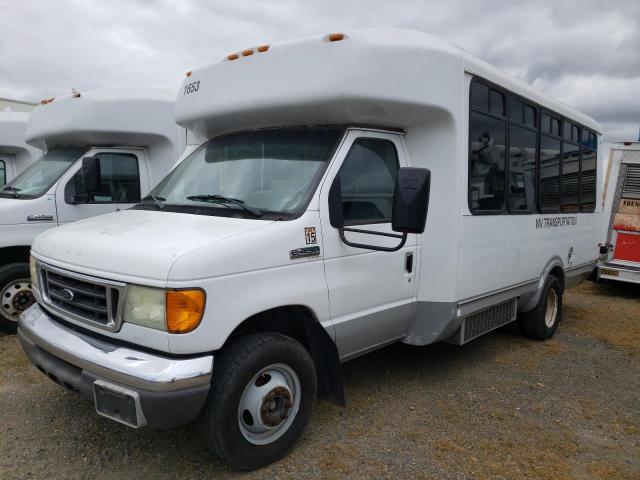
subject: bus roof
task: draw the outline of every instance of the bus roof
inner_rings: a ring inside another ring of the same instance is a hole
[[[125,89],[103,89],[71,94],[44,101],[32,111],[26,131],[26,142],[39,148],[51,148],[62,145],[113,145],[148,146],[156,142],[169,141],[174,142],[179,127],[173,121],[174,97],[169,90],[147,88],[129,88]]]
[[[504,87],[547,108],[599,132],[601,127],[591,118],[513,78],[443,39],[419,31],[391,28],[377,28],[348,31],[337,35],[318,35],[261,47],[254,47],[232,54],[220,61],[189,72],[178,94],[176,104],[176,122],[208,138],[229,131],[284,125],[307,124],[359,124],[406,129],[418,124],[427,123],[432,112],[446,112],[450,116],[468,115],[462,95],[465,71]]]

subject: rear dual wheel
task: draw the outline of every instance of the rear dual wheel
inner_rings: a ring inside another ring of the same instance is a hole
[[[212,389],[202,418],[205,436],[210,449],[230,465],[241,470],[255,470],[282,458],[291,448],[307,426],[316,394],[317,384],[316,370],[312,359],[305,347],[292,338],[276,333],[257,333],[241,337],[224,349],[217,358]]]
[[[562,316],[562,287],[558,278],[553,275],[549,275],[546,280],[541,293],[538,303],[535,308],[528,312],[524,312],[520,317],[520,325],[525,334],[531,338],[539,340],[546,340],[551,338],[555,333]]]
[[[18,322],[20,314],[32,305],[35,301],[32,290],[30,275],[29,265],[25,263],[14,263],[0,267],[0,330],[6,333],[16,333]]]

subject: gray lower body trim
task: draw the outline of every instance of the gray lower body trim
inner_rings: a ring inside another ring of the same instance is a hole
[[[445,339],[454,333],[458,328],[462,320],[456,317],[457,306],[457,302],[417,302],[415,316],[408,330],[407,334],[402,340],[403,343],[419,346],[433,343]]]
[[[573,288],[580,284],[590,276],[596,268],[597,262],[593,261],[582,265],[570,268],[565,271],[565,289]]]

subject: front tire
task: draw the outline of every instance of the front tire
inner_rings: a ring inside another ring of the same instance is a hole
[[[543,286],[539,301],[534,309],[521,315],[521,322],[522,328],[526,336],[539,340],[546,340],[551,338],[555,333],[562,316],[562,287],[557,277],[551,274],[546,280]]]
[[[17,329],[20,314],[35,302],[32,290],[29,265],[25,263],[13,263],[0,267],[0,330],[6,333],[15,333]]]
[[[226,462],[235,468],[246,471],[258,469],[283,457],[290,449],[308,424],[317,389],[317,378],[313,360],[303,345],[291,338],[277,333],[257,333],[241,337],[223,350],[216,360],[212,387],[203,415],[204,434],[209,448]]]

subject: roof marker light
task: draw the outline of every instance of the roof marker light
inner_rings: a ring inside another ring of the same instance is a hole
[[[189,71],[185,73],[186,77],[190,77],[192,75],[192,71]]]
[[[81,97],[81,94],[79,92],[75,92],[70,96],[73,98],[77,98]]]
[[[227,56],[227,60],[232,61],[230,60],[235,60],[239,58],[239,55],[236,53],[235,53]]]
[[[40,103],[42,105],[44,105],[50,103],[54,101],[55,97],[53,97],[51,98],[42,100]]]
[[[328,41],[331,42],[340,41],[344,39],[345,37],[346,36],[342,33],[332,33],[327,36]]]
[[[247,56],[253,55],[254,51],[252,49],[249,49],[242,51],[242,56],[246,57]]]
[[[265,52],[269,50],[270,45],[263,45],[258,47],[257,46],[257,51],[260,52]]]

